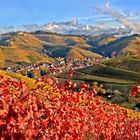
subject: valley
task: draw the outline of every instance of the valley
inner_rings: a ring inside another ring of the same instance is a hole
[[[63,1],[53,0],[5,0],[0,2],[0,94],[0,140],[140,140],[140,9],[140,1],[136,0],[89,0],[85,1],[77,0]]]
[[[135,86],[140,84],[140,51],[138,48],[140,47],[139,43],[139,35],[134,35],[123,37],[118,38],[110,35],[90,36],[80,35],[82,36],[68,35],[64,35],[58,34],[38,31],[33,33],[19,32],[11,33],[0,35],[1,43],[0,50],[1,56],[0,65],[1,69],[8,72],[8,73],[12,72],[20,74],[26,79],[26,77],[37,79],[43,76],[55,75],[60,81],[64,81],[70,78],[66,73],[72,72],[73,74],[70,80],[74,80],[76,83],[80,83],[83,81],[90,84],[93,82],[97,82],[99,85],[103,83],[103,91],[106,93],[109,89],[113,92],[116,90],[122,94],[124,100],[113,102],[131,109],[134,107],[135,102],[129,103],[128,99],[131,92],[131,87]],[[132,50],[131,48],[134,46]],[[3,43],[6,42],[6,44]]]

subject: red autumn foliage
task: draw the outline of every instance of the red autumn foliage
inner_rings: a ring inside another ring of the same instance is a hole
[[[140,95],[140,86],[133,86],[131,89],[131,96],[134,97],[138,97],[136,96]]]
[[[29,140],[36,139],[48,140],[52,139],[59,140],[59,139],[66,140],[84,140],[88,139],[101,140],[129,140],[140,139],[140,118],[135,119],[131,119],[128,115],[126,110],[120,108],[116,105],[101,101],[100,98],[94,98],[91,90],[83,83],[81,92],[75,92],[70,89],[66,88],[66,86],[70,87],[72,81],[67,81],[69,85],[64,86],[58,83],[55,78],[43,81],[43,78],[41,83],[35,82],[38,84],[37,88],[30,90],[26,87],[24,82],[20,82],[16,80],[12,79],[6,79],[2,77],[0,79],[0,138],[3,139],[24,139],[22,140],[31,139]]]

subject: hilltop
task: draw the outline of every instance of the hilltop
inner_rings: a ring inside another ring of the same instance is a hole
[[[113,41],[117,40],[118,38],[112,35],[102,34],[101,35],[93,36],[82,36],[82,38],[86,39],[89,45],[90,44],[92,46],[97,47],[98,49],[98,47],[106,45]]]

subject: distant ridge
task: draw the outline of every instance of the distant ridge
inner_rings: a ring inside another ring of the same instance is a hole
[[[102,56],[91,51],[90,50],[91,46],[87,44],[87,41],[78,36],[69,36],[61,35],[53,33],[45,33],[40,32],[36,33],[16,32],[11,32],[13,33],[8,33],[0,35],[0,42],[4,43],[8,42],[7,43],[11,45],[0,46],[0,57],[1,55],[0,63],[0,67],[5,67],[10,66],[17,65],[17,61],[18,62],[32,63],[37,62],[35,63],[46,62],[50,63],[54,62],[54,57],[64,57],[83,58],[87,56],[96,57],[100,57]]]
[[[109,44],[101,45],[101,46],[96,48],[95,51],[97,53],[99,53],[105,56],[111,57],[113,55],[116,57],[128,56],[140,54],[140,35],[138,34],[134,34],[134,35],[122,37],[108,43]]]

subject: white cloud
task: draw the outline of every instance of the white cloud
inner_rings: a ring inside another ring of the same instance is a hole
[[[103,14],[108,15],[112,15],[110,16],[115,17],[118,22],[122,23],[125,27],[130,29],[130,30],[134,32],[137,31],[137,28],[135,24],[133,24],[133,22],[125,17],[125,16],[115,9],[113,8],[109,5],[109,1],[108,1],[104,4],[106,5],[100,6],[96,6],[96,10]]]

